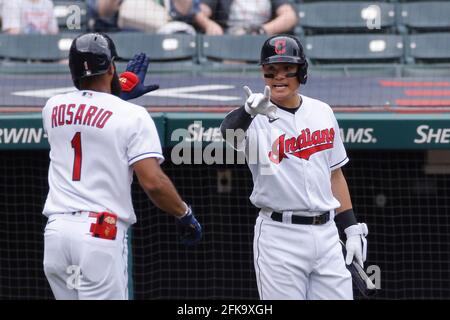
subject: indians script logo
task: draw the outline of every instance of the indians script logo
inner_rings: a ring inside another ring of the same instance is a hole
[[[269,158],[273,163],[278,164],[284,159],[288,158],[287,153],[302,159],[309,160],[310,156],[315,153],[321,151],[333,148],[333,144],[335,133],[334,128],[319,130],[317,130],[311,133],[309,128],[308,128],[301,131],[301,133],[297,138],[293,137],[286,140],[285,134],[278,137],[272,145],[272,151],[268,153]]]
[[[275,53],[279,55],[287,53],[286,52],[286,40],[282,39],[278,39],[280,40],[276,40],[274,44],[275,49]]]

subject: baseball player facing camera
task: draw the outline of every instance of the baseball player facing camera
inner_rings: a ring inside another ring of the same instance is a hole
[[[248,160],[254,150],[259,150],[261,157],[255,162],[248,164],[252,174],[254,185],[250,200],[260,210],[254,230],[254,263],[260,299],[353,299],[351,272],[345,267],[355,260],[362,266],[366,258],[366,243],[367,226],[357,222],[352,206],[349,190],[341,167],[349,161],[341,138],[338,124],[331,108],[325,103],[298,93],[299,86],[306,83],[308,64],[301,44],[297,38],[287,35],[275,35],[266,40],[261,51],[261,64],[265,82],[264,93],[253,93],[250,88],[244,87],[246,98],[245,105],[230,112],[221,123],[222,136],[236,149],[245,152]],[[342,253],[342,247],[339,241],[339,232],[345,239],[346,257]],[[274,169],[270,175],[262,170],[264,163],[269,163]],[[245,131],[245,135],[236,136],[229,134],[238,129]]]
[[[67,94],[58,95],[49,99],[42,112],[44,129],[47,133],[50,146],[49,191],[43,212],[48,218],[45,230],[44,271],[56,299],[128,299],[127,252],[127,230],[136,220],[131,198],[131,183],[135,172],[141,186],[156,206],[175,217],[182,243],[193,246],[201,239],[202,229],[189,206],[180,198],[175,187],[159,166],[164,159],[156,127],[146,109],[123,100],[135,98],[158,88],[158,85],[144,86],[148,63],[146,54],[138,54],[129,62],[126,72],[118,77],[114,61],[118,58],[114,43],[106,34],[90,33],[78,36],[73,42],[69,54],[69,66],[74,84],[78,90]]]

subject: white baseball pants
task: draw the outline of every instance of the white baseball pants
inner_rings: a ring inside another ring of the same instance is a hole
[[[274,221],[260,213],[255,225],[254,242],[254,263],[260,300],[330,300],[353,299],[352,281],[350,272],[346,268],[337,230],[335,223],[332,219],[323,225],[301,225]]]
[[[90,300],[99,299],[128,300],[127,249],[127,227],[119,222],[115,241],[92,237],[89,231],[91,224],[95,222],[97,218],[91,218],[87,212],[72,214],[55,214],[49,217],[44,235],[44,271],[56,300]]]

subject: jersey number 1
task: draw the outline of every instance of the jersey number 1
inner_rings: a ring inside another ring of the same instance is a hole
[[[71,141],[71,145],[74,150],[74,156],[73,171],[72,180],[75,181],[80,181],[81,175],[82,154],[81,141],[81,132],[77,132]]]

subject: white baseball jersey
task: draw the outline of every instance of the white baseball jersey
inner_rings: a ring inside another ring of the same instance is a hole
[[[346,268],[336,226],[331,213],[329,222],[321,225],[306,225],[291,223],[292,215],[316,216],[320,212],[333,210],[341,205],[333,195],[331,188],[331,172],[349,162],[340,135],[339,127],[332,110],[328,105],[320,101],[301,95],[302,103],[300,107],[294,114],[279,108],[277,112],[278,119],[269,121],[268,117],[258,115],[253,120],[239,149],[245,148],[248,164],[253,176],[254,188],[250,199],[253,204],[261,209],[255,225],[253,246],[255,271],[260,298],[269,300],[286,299],[332,300],[353,298],[351,275]],[[282,222],[274,221],[271,217],[272,211],[283,212]]]
[[[256,115],[247,131],[246,139],[243,145],[253,178],[254,186],[250,199],[257,208],[267,208],[276,211],[327,211],[340,207],[339,201],[333,196],[331,188],[331,171],[336,169],[346,164],[348,159],[340,134],[339,127],[332,110],[326,103],[301,95],[302,103],[299,109],[293,114],[279,108],[277,112],[278,120],[271,121],[265,116]],[[258,159],[254,156],[258,152]]]
[[[42,112],[44,128],[47,133],[50,146],[49,191],[43,212],[47,216],[54,214],[81,211],[109,211],[117,214],[120,220],[130,225],[136,222],[131,196],[131,185],[133,177],[132,164],[142,159],[151,157],[158,158],[160,163],[164,160],[158,134],[154,123],[147,111],[143,108],[106,93],[84,90],[56,96],[48,100]]]

